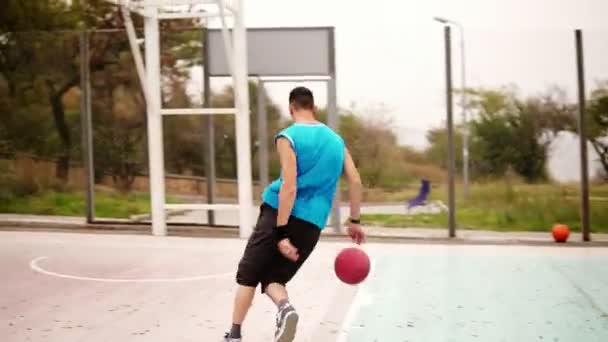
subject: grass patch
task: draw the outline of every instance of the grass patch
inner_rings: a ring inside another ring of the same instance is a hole
[[[554,223],[563,223],[569,225],[572,230],[579,231],[580,227],[578,189],[574,186],[547,184],[535,185],[523,184],[511,185],[504,183],[473,184],[468,200],[458,195],[456,217],[459,228],[464,229],[504,231],[547,231]],[[414,215],[363,215],[363,219],[366,223],[391,227],[419,227],[442,228],[447,227],[448,218],[446,213],[431,215],[426,214]],[[608,187],[595,185],[591,192],[592,199],[590,212],[591,222],[591,228],[593,232],[608,232],[608,201],[603,195]],[[434,191],[431,197],[447,202],[445,191]]]
[[[44,215],[73,216],[84,216],[86,212],[86,201],[84,192],[63,192],[45,191],[29,196],[15,198],[0,204],[0,212],[5,213]],[[150,199],[148,194],[131,193],[125,194],[113,192],[97,191],[95,195],[95,208],[97,217],[116,218],[128,218],[132,215],[144,214],[150,212]]]
[[[148,213],[150,212],[150,198],[149,194],[135,193],[124,194],[116,193],[102,193],[103,195],[99,196],[99,191],[95,198],[95,208],[97,217],[116,218],[128,218],[132,215],[138,215]]]

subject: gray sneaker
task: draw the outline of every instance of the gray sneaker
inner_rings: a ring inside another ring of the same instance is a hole
[[[240,338],[232,338],[229,333],[226,333],[222,341],[223,342],[242,342],[242,339]]]
[[[299,317],[293,306],[290,304],[288,304],[278,310],[276,317],[276,321],[275,342],[292,342],[295,337],[297,325]]]

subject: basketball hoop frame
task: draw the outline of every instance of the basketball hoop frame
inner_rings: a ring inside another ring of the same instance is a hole
[[[105,1],[122,7],[126,7],[129,11],[137,13],[143,16],[156,15],[161,19],[176,19],[217,17],[221,15],[219,8],[222,7],[231,15],[237,11],[232,1],[224,0],[107,0]],[[147,10],[155,9],[157,13],[151,12]]]
[[[237,210],[239,214],[239,235],[244,238],[249,236],[253,229],[253,207],[250,134],[247,58],[247,37],[243,17],[243,0],[105,0],[121,7],[132,53],[146,101],[152,226],[152,234],[160,236],[167,236],[166,210],[174,209],[175,205],[166,204],[163,133],[162,122],[164,115],[209,115],[222,114],[235,115],[237,151],[238,205],[209,204],[204,207],[210,210]],[[168,109],[162,108],[161,97],[160,43],[159,20],[171,19],[214,18],[220,18],[225,52],[234,86],[235,108],[190,108]],[[144,17],[145,64],[137,39],[137,35],[131,16],[132,11]],[[226,17],[231,17],[233,25],[229,29]],[[201,206],[185,204],[181,207],[198,208]]]

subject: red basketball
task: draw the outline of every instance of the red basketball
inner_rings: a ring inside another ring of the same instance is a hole
[[[566,242],[570,234],[568,225],[563,224],[557,224],[553,226],[552,230],[552,234],[555,241],[559,243],[562,243]]]
[[[338,254],[335,260],[335,272],[338,278],[345,283],[352,285],[361,283],[368,275],[370,271],[370,260],[367,254],[362,249],[352,247],[354,248],[345,248]]]

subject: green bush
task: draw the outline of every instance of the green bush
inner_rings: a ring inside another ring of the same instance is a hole
[[[40,190],[38,185],[34,182],[28,182],[21,180],[14,174],[7,161],[0,161],[0,202],[7,202],[17,198],[28,196],[36,193]]]
[[[12,197],[12,193],[10,185],[14,182],[13,178],[14,178],[6,163],[0,161],[0,202],[4,202],[10,200]]]

